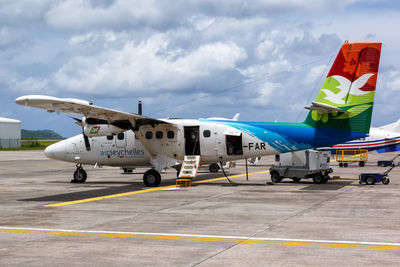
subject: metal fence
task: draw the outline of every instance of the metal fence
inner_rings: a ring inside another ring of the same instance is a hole
[[[21,139],[0,139],[0,148],[6,148],[17,147],[21,147]]]

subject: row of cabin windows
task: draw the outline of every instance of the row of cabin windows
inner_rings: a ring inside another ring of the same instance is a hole
[[[153,137],[153,132],[151,131],[147,131],[145,134],[145,138],[148,139],[152,139]],[[211,131],[209,130],[204,130],[203,132],[203,136],[206,138],[210,137],[211,135]],[[155,136],[158,139],[162,139],[163,137],[163,132],[161,131],[156,131]],[[174,131],[168,131],[167,134],[167,138],[169,139],[173,139],[175,134],[174,135]],[[117,139],[119,140],[123,140],[125,136],[124,137],[124,133],[118,133],[117,135]],[[108,137],[107,135],[107,140],[113,140],[114,135],[109,135]]]
[[[145,134],[146,139],[152,139],[153,137],[153,132],[149,131],[148,130]],[[175,131],[168,131],[167,134],[167,138],[169,139],[173,139],[175,135],[174,132]],[[162,139],[163,137],[163,132],[161,131],[157,131],[155,134],[156,138],[158,139]],[[117,135],[117,139],[119,140],[123,140],[125,136],[124,137],[124,133],[118,133]],[[107,140],[113,140],[114,136],[113,135],[109,135],[108,137],[107,135]],[[137,139],[136,135],[135,138]]]
[[[163,138],[163,134],[165,134],[161,131],[156,131],[155,134],[156,139],[161,139]],[[145,138],[148,139],[152,139],[153,137],[153,132],[151,131],[147,131],[145,134]],[[167,138],[169,139],[173,139],[175,136],[174,131],[167,131]]]

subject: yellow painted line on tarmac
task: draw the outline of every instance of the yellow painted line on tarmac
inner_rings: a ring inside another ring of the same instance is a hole
[[[57,203],[44,205],[44,207],[57,207],[77,204],[95,201],[113,198],[126,196],[145,193],[157,191],[176,187],[176,185],[169,185],[171,186],[166,186],[135,191],[116,194],[102,196],[72,201],[64,202]],[[226,177],[220,177],[222,178],[217,178],[194,182],[194,184],[197,184],[217,181],[226,179]],[[245,176],[247,174],[243,173],[245,174],[234,175],[232,176],[228,176],[229,179],[237,178]],[[265,173],[269,172],[268,169],[267,171],[263,171],[250,173],[247,175],[252,175]]]
[[[196,181],[192,183],[194,184],[198,184],[211,182],[223,180],[226,180],[226,177],[221,177],[219,178],[209,179],[201,181]],[[249,173],[248,174],[249,176],[252,175],[267,173],[270,171],[268,170],[264,171],[257,172]],[[241,177],[246,176],[245,172],[244,174],[235,175],[231,176],[228,176],[229,179]]]
[[[330,178],[330,180],[359,180],[359,178]]]
[[[97,237],[108,238],[121,238],[142,239],[165,240],[193,241],[202,242],[236,243],[264,245],[302,246],[309,247],[347,248],[359,249],[388,250],[400,250],[400,243],[395,243],[362,242],[352,241],[340,241],[318,240],[285,239],[259,238],[236,237],[204,235],[166,234],[148,233],[113,232],[105,231],[85,231],[63,230],[36,229],[22,228],[20,229],[14,228],[0,227],[0,233],[27,234],[63,236]]]

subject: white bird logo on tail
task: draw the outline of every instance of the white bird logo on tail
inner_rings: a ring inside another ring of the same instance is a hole
[[[363,91],[359,89],[364,86],[367,82],[374,74],[370,73],[368,73],[363,75],[356,80],[355,80],[352,84],[351,81],[341,76],[338,75],[330,76],[336,80],[341,84],[335,88],[337,88],[341,90],[336,94],[331,91],[332,90],[326,89],[322,89],[322,90],[326,95],[327,96],[323,99],[326,99],[333,103],[340,104],[345,104],[345,101],[341,99],[343,98],[347,95],[347,91],[350,87],[349,94],[356,95],[363,95],[368,93],[371,91]]]

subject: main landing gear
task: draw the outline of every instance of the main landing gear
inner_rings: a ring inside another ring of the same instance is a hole
[[[151,187],[156,187],[160,185],[161,181],[161,177],[160,173],[156,170],[155,169],[151,169],[147,171],[146,171],[143,176],[143,181],[146,186]],[[78,164],[76,165],[77,169],[73,175],[73,180],[72,178],[71,183],[83,183],[85,182],[87,178],[87,174],[85,170],[83,169],[82,164]]]
[[[73,180],[72,178],[71,183],[83,183],[85,182],[87,178],[87,174],[85,170],[82,168],[82,164],[78,164],[76,165],[77,169],[74,173],[73,176]]]
[[[151,169],[147,171],[146,171],[143,176],[143,181],[146,186],[151,187],[156,187],[160,185],[161,181],[161,177],[160,173],[156,170],[155,169]]]

